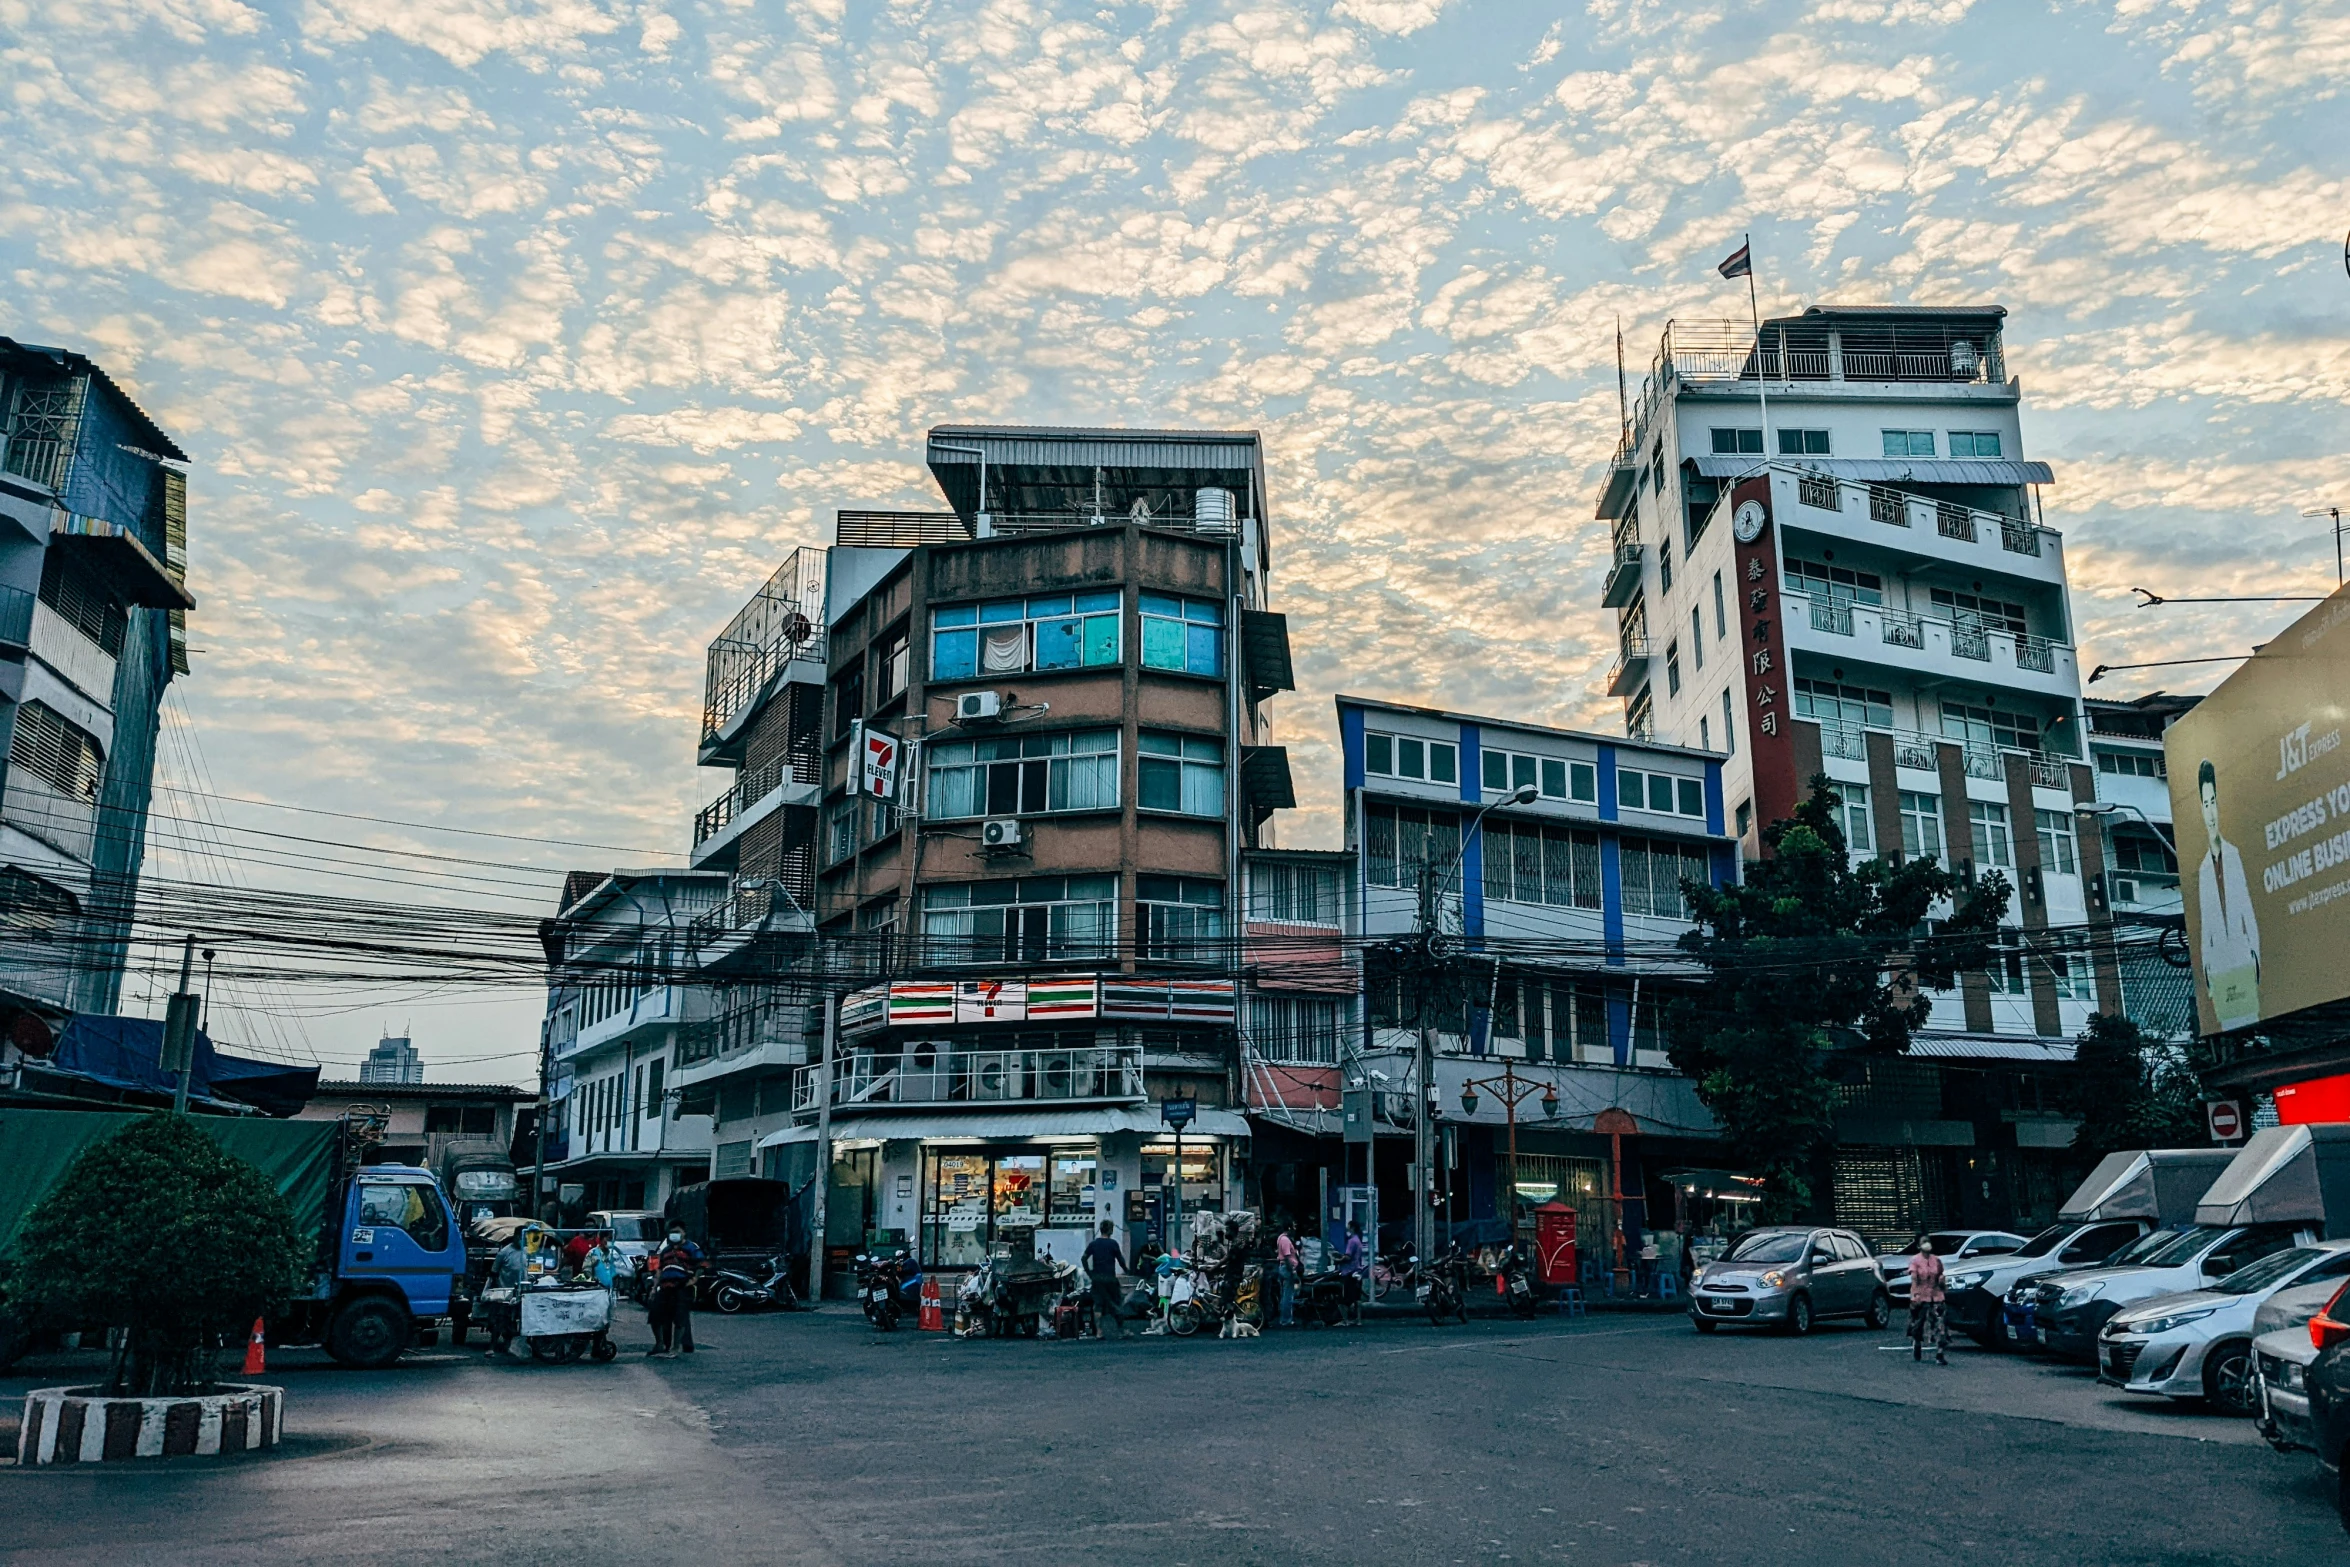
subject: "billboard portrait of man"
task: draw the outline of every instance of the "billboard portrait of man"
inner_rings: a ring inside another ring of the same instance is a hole
[[[2197,783],[2209,851],[2201,857],[2198,875],[2198,907],[2202,970],[2211,1007],[2221,1031],[2246,1027],[2259,1021],[2260,940],[2250,891],[2238,849],[2223,837],[2215,765],[2208,757],[2199,763]]]

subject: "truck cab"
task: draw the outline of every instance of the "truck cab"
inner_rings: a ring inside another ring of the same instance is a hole
[[[320,1280],[326,1310],[322,1339],[331,1356],[343,1364],[371,1368],[390,1364],[416,1338],[419,1326],[447,1316],[466,1263],[464,1236],[431,1172],[408,1165],[372,1165],[359,1168],[346,1188],[333,1277]]]

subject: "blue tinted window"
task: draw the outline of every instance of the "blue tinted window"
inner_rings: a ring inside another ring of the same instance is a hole
[[[1182,602],[1185,619],[1196,623],[1221,626],[1223,617],[1221,604],[1211,600],[1187,599]]]
[[[1116,589],[1106,591],[1083,593],[1075,596],[1074,609],[1080,613],[1092,611],[1116,610],[1122,607],[1122,594]]]
[[[1002,623],[1019,622],[1025,618],[1023,601],[1012,600],[980,606],[980,619],[982,623]]]
[[[1026,601],[1027,614],[1031,618],[1040,618],[1071,613],[1072,601],[1069,595],[1032,598]]]
[[[1175,618],[1181,618],[1183,601],[1175,596],[1145,592],[1140,594],[1141,613],[1148,615],[1162,615]]]
[[[1220,629],[1214,626],[1192,625],[1188,627],[1186,671],[1194,674],[1215,676],[1221,674],[1222,640]]]
[[[977,672],[977,632],[973,630],[951,630],[934,633],[930,677],[934,682],[972,678]]]
[[[934,627],[966,626],[976,624],[978,616],[977,605],[962,605],[935,609],[932,616]]]
[[[1034,667],[1041,670],[1077,668],[1082,664],[1082,622],[1076,617],[1038,621],[1035,630]]]

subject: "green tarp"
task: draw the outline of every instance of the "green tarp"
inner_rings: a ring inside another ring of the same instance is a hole
[[[0,1108],[0,1256],[7,1253],[28,1214],[65,1174],[84,1150],[142,1119],[137,1114]],[[299,1229],[312,1234],[323,1228],[334,1176],[339,1123],[198,1115],[191,1120],[226,1151],[257,1166],[286,1197]]]

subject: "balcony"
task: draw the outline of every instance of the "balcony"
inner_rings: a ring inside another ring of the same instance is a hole
[[[741,1063],[754,1056],[773,1064],[801,1065],[810,1059],[809,1037],[811,1010],[807,1005],[770,999],[732,1008],[714,1016],[687,1022],[678,1031],[672,1068],[689,1076],[687,1069],[714,1062]]]
[[[773,794],[791,784],[801,785],[811,801],[822,783],[822,757],[819,749],[813,746],[777,757],[763,766],[742,773],[734,784],[696,813],[693,840],[698,862],[703,846],[743,821]]]
[[[793,889],[770,880],[738,882],[725,900],[691,919],[687,932],[688,947],[704,962],[724,953],[711,950],[724,948],[763,930],[782,928],[803,931],[812,927],[807,911],[812,889],[805,889],[795,898]]]
[[[1647,680],[1650,651],[1646,636],[1628,636],[1622,639],[1619,658],[1610,669],[1608,677],[1608,693],[1612,696],[1626,696]]]
[[[1876,541],[1945,558],[1975,571],[1994,570],[2039,581],[2057,580],[2063,570],[2053,543],[2060,536],[2025,519],[1913,495],[1886,485],[1838,479],[1822,474],[1781,470],[1781,477],[1792,477],[1796,504],[1784,511],[1789,527],[1831,530],[1868,541],[1868,530],[1854,525],[1864,519],[1875,526],[1908,530],[1909,539]],[[1815,515],[1824,512],[1848,519],[1848,526],[1824,521]]]
[[[1616,542],[1604,584],[1602,602],[1604,608],[1618,609],[1627,605],[1641,592],[1644,546],[1635,540]]]
[[[786,560],[708,647],[701,745],[706,748],[725,737],[729,729],[760,697],[771,680],[798,661],[809,664],[808,679],[820,686],[826,677],[825,552],[821,547],[803,547]]]
[[[2070,697],[2079,692],[2077,655],[2070,645],[1985,624],[1981,620],[1931,616],[1824,595],[1789,592],[1785,595],[1791,648],[1845,660],[1857,658],[1933,679],[1954,679],[2003,686],[2038,695]]]
[[[2007,756],[2023,757],[2035,787],[2069,790],[2071,759],[2047,753],[2009,749],[1906,729],[1892,728],[1878,730],[1890,736],[1896,767],[1929,772],[1939,771],[1939,748],[1947,744],[1959,749],[1964,772],[1970,777],[1991,781],[2005,781]],[[1863,762],[1867,761],[1866,735],[1871,728],[1819,720],[1823,758]]]
[[[1141,1101],[1145,1096],[1142,1047],[1138,1044],[1071,1048],[965,1050],[925,1042],[894,1058],[858,1053],[847,1058],[834,1071],[830,1095],[833,1108],[866,1111],[968,1105]],[[819,1108],[821,1065],[800,1068],[794,1075],[793,1109],[810,1114]]]

